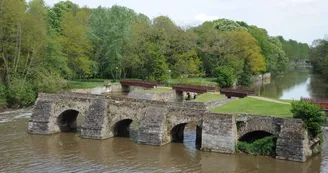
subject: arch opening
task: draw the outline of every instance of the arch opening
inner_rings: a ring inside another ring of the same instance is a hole
[[[174,143],[183,143],[188,146],[190,146],[194,144],[197,149],[201,148],[202,132],[202,128],[195,123],[193,122],[189,123],[182,123],[175,126],[171,129],[171,141]]]
[[[265,131],[252,131],[254,132],[250,132],[245,134],[239,138],[239,141],[246,142],[253,142],[260,139],[270,136],[272,136],[274,135],[270,133]]]
[[[255,131],[247,133],[240,137],[237,143],[237,149],[238,151],[254,155],[260,155],[275,156],[276,154],[276,147],[277,137],[274,135],[270,133],[263,131]]]
[[[126,137],[126,138],[130,137],[130,124],[131,124],[133,120],[129,119],[126,119],[122,120],[118,122],[114,125],[114,137]]]
[[[77,122],[77,118],[79,114],[79,112],[75,110],[67,110],[65,111],[59,115],[57,119],[57,123],[61,132],[77,132],[78,130]]]

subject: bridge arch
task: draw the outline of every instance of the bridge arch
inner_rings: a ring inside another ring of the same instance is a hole
[[[247,142],[251,142],[256,140],[261,139],[265,137],[272,136],[277,136],[271,133],[266,131],[258,130],[259,131],[254,131],[247,133],[242,136],[240,136],[238,140],[241,141]]]
[[[191,121],[186,121],[184,122],[179,122],[172,124],[172,125],[169,130],[171,139],[171,142],[178,143],[183,143],[184,141],[185,134],[185,130],[187,125],[190,124],[193,126],[197,126],[195,127],[196,133],[195,142],[196,148],[201,148],[201,144],[202,132],[201,122]]]
[[[256,133],[260,131],[264,132],[269,133],[275,136],[279,136],[281,129],[282,118],[269,117],[261,116],[254,117],[256,116],[248,116],[250,117],[244,116],[247,118],[241,121],[237,121],[236,123],[238,135],[238,139],[239,138],[249,133],[253,133],[252,132]]]
[[[113,136],[116,137],[130,137],[130,126],[133,121],[132,119],[121,119],[123,120],[119,120],[115,122],[111,129],[113,133]]]
[[[59,128],[60,132],[76,132],[77,130],[78,125],[77,124],[77,118],[80,113],[79,111],[72,109],[68,109],[59,114],[59,115],[56,122]]]

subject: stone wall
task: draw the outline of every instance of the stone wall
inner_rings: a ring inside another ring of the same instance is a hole
[[[153,92],[135,91],[130,91],[127,97],[129,98],[140,99],[150,100],[167,101],[172,102],[176,101],[176,93],[174,91],[162,92]]]
[[[277,143],[276,151],[277,157],[275,158],[287,160],[304,162],[306,161],[308,157],[312,155],[312,150],[310,149],[309,140],[307,132],[304,127],[304,125],[302,121],[298,119],[285,119],[281,127],[281,131],[278,138]]]

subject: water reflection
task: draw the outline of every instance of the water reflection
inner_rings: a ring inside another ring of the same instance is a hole
[[[265,97],[276,98],[283,99],[298,100],[302,97],[319,98],[324,98],[328,97],[328,82],[324,80],[322,76],[311,74],[310,69],[304,69],[298,70],[288,72],[283,76],[277,77],[273,77],[270,82],[254,84],[253,88],[256,90],[258,95]]]

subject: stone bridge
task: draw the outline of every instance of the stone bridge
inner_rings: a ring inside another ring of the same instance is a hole
[[[192,122],[197,125],[196,134],[196,145],[200,150],[224,153],[235,153],[235,147],[238,139],[246,138],[250,135],[254,135],[259,136],[269,134],[274,135],[278,137],[276,152],[277,158],[282,159],[304,162],[312,153],[309,145],[309,141],[306,130],[303,127],[303,121],[296,119],[287,119],[259,116],[220,114],[211,113],[206,110],[204,103],[188,102],[179,103],[175,102],[153,101],[114,96],[94,95],[71,93],[64,93],[60,94],[40,94],[36,102],[28,127],[28,132],[34,134],[51,134],[70,131],[77,129],[77,117],[82,115],[83,121],[81,124],[80,135],[82,138],[97,139],[105,139],[118,136],[125,137],[129,137],[135,142],[139,144],[153,145],[160,146],[173,141],[182,141],[184,128],[186,124]]]

